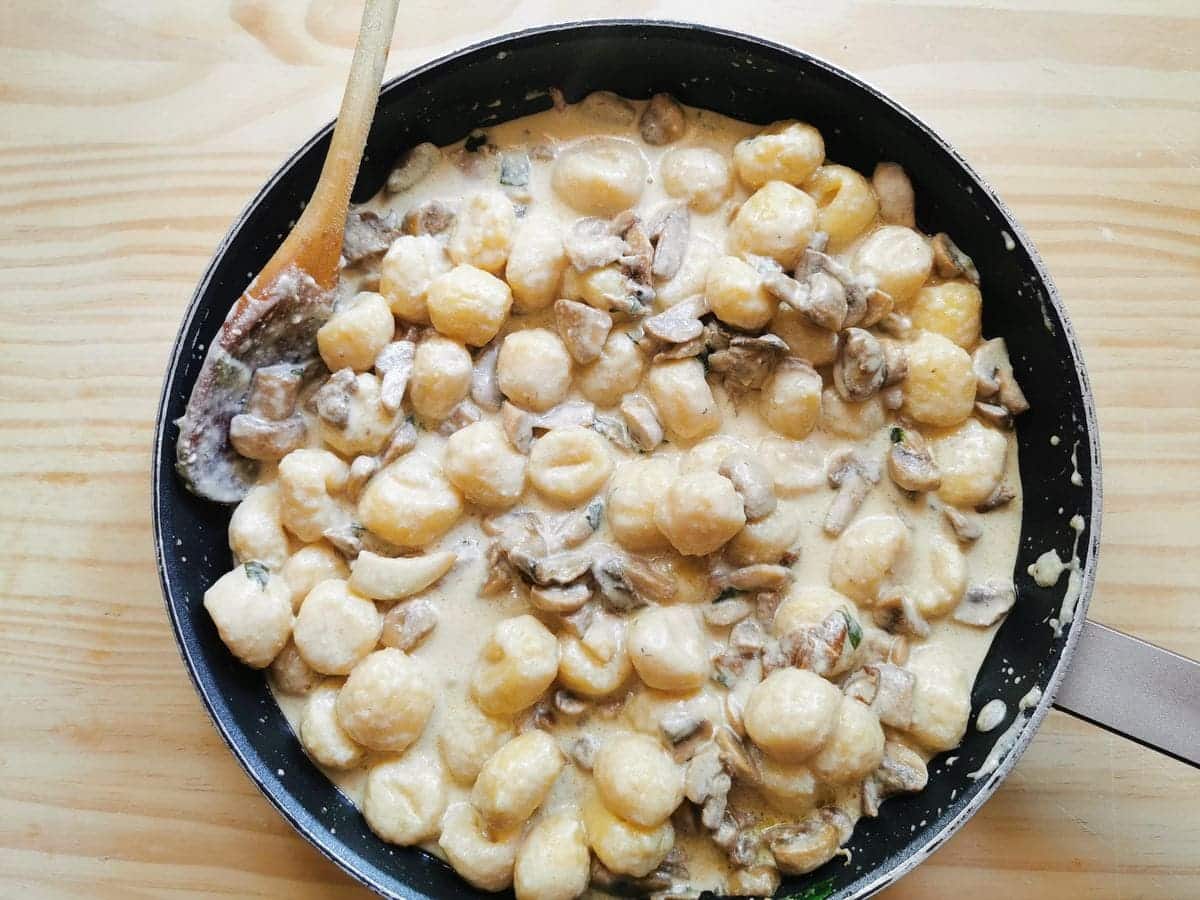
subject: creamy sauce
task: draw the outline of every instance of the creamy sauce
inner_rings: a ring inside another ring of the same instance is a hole
[[[997,698],[990,701],[981,708],[976,719],[976,727],[978,731],[985,733],[993,730],[1001,724],[1007,715],[1007,707],[1004,701]]]
[[[1050,619],[1049,623],[1056,637],[1063,635],[1063,629],[1073,621],[1076,607],[1082,591],[1082,567],[1078,552],[1079,544],[1086,523],[1081,515],[1077,514],[1071,517],[1069,524],[1075,533],[1070,560],[1064,563],[1053,549],[1044,553],[1028,568],[1028,572],[1039,586],[1047,588],[1055,586],[1061,577],[1063,571],[1068,572],[1068,582],[1061,602],[1058,616]]]
[[[997,739],[991,750],[978,770],[967,774],[970,779],[977,780],[995,772],[1001,761],[1015,745],[1023,728],[1028,720],[1026,713],[1040,702],[1042,692],[1040,686],[1035,686],[1019,700],[1018,713],[1011,724]]]
[[[439,622],[430,636],[411,652],[435,681],[437,701],[432,716],[410,752],[438,757],[437,739],[445,723],[462,715],[469,698],[469,681],[482,647],[496,623],[532,610],[519,591],[482,598],[479,589],[487,574],[486,550],[491,540],[481,532],[478,514],[469,513],[429,550],[453,550],[459,559],[451,571],[421,595],[436,607]],[[721,433],[752,452],[786,453],[794,471],[810,470],[811,490],[780,496],[780,507],[800,520],[800,559],[792,568],[795,584],[828,586],[833,540],[821,528],[834,493],[823,483],[824,460],[834,450],[855,446],[869,458],[883,459],[889,447],[889,429],[878,429],[867,441],[853,442],[818,429],[802,442],[789,441],[772,430],[754,411],[751,399],[740,405],[723,390],[715,391],[724,418]],[[912,548],[892,576],[917,592],[930,590],[930,545],[935,536],[954,541],[935,503],[921,495],[912,500],[884,475],[855,517],[889,514],[908,525]],[[983,535],[964,548],[968,583],[1010,577],[1016,556],[1022,508],[1016,441],[1010,433],[1003,481],[1019,493],[1009,504],[979,517]],[[572,109],[550,111],[488,128],[487,139],[502,151],[540,145],[561,149],[585,137],[606,133],[637,139],[636,124],[625,128],[602,125]],[[669,200],[656,173],[663,153],[685,145],[713,148],[728,158],[736,142],[758,129],[713,113],[691,111],[688,132],[680,142],[657,148],[638,142],[652,173],[637,208],[644,213]],[[712,680],[696,695],[682,700],[648,694],[634,675],[629,688],[646,696],[627,700],[624,712],[610,719],[593,712],[582,725],[557,725],[553,732],[564,748],[583,730],[597,737],[639,726],[638,710],[684,701],[721,717],[726,688]],[[376,196],[368,205],[373,210],[402,212],[428,199],[455,201],[494,185],[453,162],[460,145],[447,149],[433,174],[405,194]],[[960,624],[948,615],[931,621],[928,638],[912,640],[913,646],[936,645],[948,651],[971,683],[999,625],[981,628]],[[551,217],[565,230],[581,215],[558,199],[550,185],[551,163],[534,161],[528,186],[510,189],[510,196],[532,214]],[[730,869],[725,856],[704,833],[697,836],[679,835],[677,842],[686,852],[692,890],[723,889]],[[729,212],[749,194],[736,185],[728,202],[710,214],[691,213],[691,240],[724,249]],[[568,763],[534,820],[560,809],[576,809],[592,781],[587,773]],[[698,560],[670,557],[681,590],[677,602],[705,602],[704,566]],[[349,771],[327,771],[330,778],[353,803],[361,805],[365,774],[378,755],[370,755],[364,764]],[[768,822],[789,820],[751,791],[736,785],[730,802]],[[860,816],[858,784],[826,790],[828,800],[854,821]],[[1015,739],[1025,717],[1019,715],[973,778],[991,771]],[[539,326],[555,329],[551,312],[510,317],[501,334]],[[1054,584],[1064,565],[1049,553],[1030,568],[1039,584]],[[275,694],[292,728],[298,728],[306,698]],[[447,439],[431,430],[421,430],[416,450],[437,459]],[[1074,555],[1068,567],[1072,578],[1059,620],[1068,623],[1078,591],[1078,560]],[[1002,703],[985,707],[978,718],[981,731],[996,727],[1006,714]],[[691,446],[669,442],[654,454],[683,461]],[[528,489],[518,505],[549,514],[555,513]],[[470,787],[450,781],[448,803],[469,799]],[[618,467],[637,455],[613,444],[607,448]],[[347,272],[352,285],[374,286],[372,274]],[[708,628],[713,645],[727,641],[728,629]],[[616,543],[604,522],[594,540]],[[442,855],[435,840],[422,845],[431,853]],[[852,244],[839,258],[847,261],[855,249]],[[1006,246],[1013,248],[1012,236],[1001,234]]]

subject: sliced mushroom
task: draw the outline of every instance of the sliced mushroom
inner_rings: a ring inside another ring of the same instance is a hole
[[[791,570],[785,566],[772,564],[754,564],[717,575],[710,579],[710,583],[713,588],[720,591],[731,589],[738,591],[761,591],[770,592],[781,591],[791,583],[792,575]]]
[[[776,895],[781,883],[781,878],[778,870],[774,865],[758,864],[740,868],[731,873],[728,885],[729,892],[734,896],[757,897],[772,897]]]
[[[1029,409],[1029,404],[1014,376],[1005,340],[1001,337],[982,342],[973,355],[973,367],[977,382],[977,393],[980,398],[993,402],[997,401],[1014,416],[1022,413]]]
[[[946,233],[942,232],[934,236],[931,242],[935,270],[940,277],[948,279],[965,278],[974,285],[980,285],[980,275],[971,257],[961,250]]]
[[[895,341],[884,338],[879,341],[884,360],[885,372],[883,387],[894,387],[903,381],[908,375],[909,366],[907,353],[902,345]]]
[[[429,635],[437,625],[438,617],[435,607],[428,600],[414,599],[394,605],[385,615],[380,640],[383,646],[394,648],[407,652],[415,647]]]
[[[600,740],[591,734],[583,734],[571,744],[568,754],[576,765],[584,771],[591,771],[594,763],[595,757],[600,747]]]
[[[578,638],[582,638],[595,619],[597,614],[596,604],[589,602],[575,612],[559,614],[564,632]]]
[[[879,482],[881,475],[878,464],[867,462],[855,450],[847,449],[831,455],[827,475],[829,484],[838,491],[826,515],[823,525],[825,533],[835,536],[840,535],[849,524],[873,487]]]
[[[389,342],[377,356],[374,363],[374,370],[381,376],[380,393],[380,404],[386,411],[394,413],[400,409],[413,369],[415,354],[415,343],[407,340]]]
[[[605,415],[596,415],[591,427],[599,434],[617,446],[635,452],[639,449],[631,437],[625,424],[614,417]]]
[[[411,418],[406,418],[397,427],[380,457],[380,466],[385,466],[412,450],[416,445],[418,436],[416,428]]]
[[[352,396],[357,392],[357,381],[354,371],[349,368],[344,368],[332,374],[313,396],[312,401],[317,415],[329,425],[340,428],[345,426],[349,421]]]
[[[570,550],[555,553],[535,561],[529,574],[534,582],[541,585],[567,585],[582,577],[591,567],[593,560],[592,553],[580,550]]]
[[[670,890],[675,883],[676,873],[664,871],[661,867],[641,877],[636,877],[615,873],[608,869],[597,859],[592,858],[589,884],[594,888],[613,896],[630,897],[656,897]]]
[[[608,220],[596,217],[586,217],[578,220],[568,229],[563,239],[564,250],[573,266],[579,271],[605,266],[618,261],[626,251],[626,243],[620,235],[614,232]]]
[[[861,655],[864,661],[871,663],[892,663],[898,665],[904,665],[909,658],[910,648],[907,637],[903,635],[894,635],[874,627],[866,627],[863,631],[863,638]]]
[[[347,559],[354,560],[360,555],[364,548],[363,541],[365,530],[360,524],[348,521],[344,521],[338,524],[325,529],[322,533],[322,537]]]
[[[454,408],[438,426],[437,433],[443,436],[448,436],[482,419],[482,411],[469,399],[464,399]]]
[[[596,582],[606,606],[617,612],[625,612],[652,602],[664,602],[674,597],[677,587],[668,567],[615,552],[598,555],[591,568],[591,573]]]
[[[352,461],[344,489],[346,496],[351,500],[356,501],[367,483],[380,468],[379,460],[372,456],[360,455]]]
[[[599,358],[613,325],[613,319],[608,313],[583,303],[567,299],[558,299],[554,306],[557,330],[572,358],[581,365],[592,363]]]
[[[884,751],[884,757],[879,769],[864,781],[862,793],[862,809],[865,816],[878,816],[880,804],[887,798],[900,793],[916,793],[924,789],[928,782],[928,770],[925,762],[914,750],[897,741],[886,741]]]
[[[501,404],[500,414],[502,428],[511,445],[521,453],[529,454],[532,446],[534,424],[536,420],[532,414],[506,401]]]
[[[430,200],[410,208],[403,217],[402,230],[407,235],[437,235],[449,230],[454,224],[456,217],[453,207],[441,201]]]
[[[629,394],[623,398],[619,408],[624,418],[629,435],[638,449],[648,452],[653,450],[663,442],[664,432],[656,408],[651,400],[640,394]]]
[[[754,657],[760,654],[767,645],[767,636],[761,624],[755,619],[748,618],[743,620],[734,626],[730,633],[729,644],[730,649],[744,657]]]
[[[487,565],[487,576],[480,589],[481,596],[493,596],[511,588],[515,581],[515,573],[502,548],[498,543],[493,543],[488,549],[485,558]]]
[[[911,335],[913,326],[911,319],[906,315],[893,311],[881,318],[877,324],[880,330],[893,337],[901,340],[906,339]]]
[[[805,251],[805,260],[802,265],[813,272],[809,277],[809,283],[815,285],[819,292],[817,297],[810,297],[810,305],[820,302],[829,310],[828,322],[832,323],[836,313],[842,312],[841,320],[836,324],[836,329],[858,326],[869,327],[891,312],[893,307],[892,298],[878,289],[872,278],[858,277],[843,264],[832,257],[811,247]],[[841,294],[836,288],[816,277],[822,273],[840,284]],[[832,324],[827,325],[814,319],[814,324],[820,324],[833,330]],[[806,313],[810,319],[814,318],[812,311]],[[841,303],[844,298],[844,310]]]
[[[576,612],[592,597],[592,589],[585,581],[577,581],[566,585],[532,586],[530,592],[530,604],[540,611],[564,614]]]
[[[250,390],[247,401],[247,413],[262,419],[276,421],[288,419],[295,411],[296,401],[304,378],[304,367],[285,363],[255,369],[251,379]]]
[[[982,627],[987,627],[995,623],[1008,613],[1015,603],[1015,588],[1012,583],[993,579],[982,583],[971,584],[967,587],[962,600],[953,614],[954,620],[965,624]]]
[[[848,679],[845,689],[847,696],[859,699],[875,712],[882,723],[891,727],[906,729],[911,725],[913,710],[913,689],[916,679],[910,671],[890,663],[878,663],[865,666]]]
[[[696,295],[672,306],[663,312],[647,318],[643,323],[645,333],[666,342],[678,344],[699,337],[704,330],[700,318],[710,311],[707,300],[701,295]]]
[[[979,523],[969,517],[961,511],[948,505],[941,505],[940,510],[960,543],[969,544],[979,539],[982,533]]]
[[[813,871],[830,860],[836,853],[839,847],[839,834],[836,826],[815,815],[802,823],[772,826],[764,831],[763,835],[780,871],[789,874],[801,875]]]
[[[593,404],[585,401],[573,400],[561,403],[534,419],[533,428],[541,430],[551,430],[556,428],[577,427],[591,427],[595,417],[595,408]]]
[[[569,512],[551,528],[552,544],[565,548],[573,548],[583,543],[595,533],[599,526],[603,513],[603,501],[595,500],[585,510]]]
[[[1004,483],[999,483],[987,498],[973,508],[979,513],[985,513],[1006,505],[1014,499],[1016,495],[1014,490]]]
[[[851,623],[861,637],[861,628],[849,613],[839,610],[829,614],[820,624],[800,626],[780,637],[778,648],[786,663],[825,677],[831,675],[846,652],[846,645],[849,640],[852,649],[855,642],[852,637]]]
[[[557,713],[570,718],[574,718],[583,714],[587,708],[586,702],[569,691],[563,689],[555,690],[553,698],[553,707]]]
[[[651,240],[639,221],[635,219],[631,225],[622,232],[625,244],[625,251],[620,260],[623,273],[636,284],[641,285],[651,291],[654,248]]]
[[[731,482],[742,500],[745,516],[748,521],[758,521],[775,511],[778,501],[775,493],[774,478],[755,457],[744,451],[730,453],[722,462],[718,471]]]
[[[728,728],[720,728],[716,731],[715,739],[721,764],[734,778],[745,784],[756,785],[760,783],[761,779],[758,765],[739,738]]]
[[[719,598],[706,606],[703,611],[703,615],[707,623],[715,627],[729,627],[746,618],[753,613],[754,608],[747,600],[734,596],[723,599]]]
[[[543,698],[517,717],[516,726],[517,734],[523,734],[533,730],[549,731],[556,723],[556,717],[555,710],[549,698]]]
[[[723,375],[727,388],[737,393],[760,389],[778,364],[786,357],[789,351],[787,344],[776,335],[769,333],[756,337],[737,335],[731,338],[729,348],[711,353],[708,359],[710,369]],[[804,364],[799,359],[793,362]]]
[[[894,483],[904,491],[915,492],[928,492],[937,490],[941,483],[941,472],[923,436],[916,429],[894,426],[890,431],[891,441],[887,463],[889,475]]]
[[[647,232],[654,245],[654,252],[651,270],[654,277],[660,279],[671,279],[678,273],[685,257],[690,235],[690,214],[685,204],[673,204],[664,213],[660,213],[648,226]]]
[[[395,212],[390,211],[382,217],[374,211],[357,208],[352,208],[347,215],[341,254],[347,265],[354,266],[366,260],[380,257],[401,233]]]
[[[881,218],[887,223],[901,225],[911,228],[916,228],[915,211],[915,193],[911,182],[902,166],[893,162],[880,162],[875,168],[872,178],[872,183],[879,201],[879,210]]]
[[[1013,416],[1003,405],[982,401],[976,401],[974,405],[974,412],[977,417],[999,429],[1010,430],[1013,426]]]
[[[277,460],[304,444],[308,432],[303,417],[297,414],[282,420],[269,420],[245,412],[232,417],[229,424],[229,441],[238,454],[249,459],[260,460]]]
[[[884,593],[877,602],[874,612],[875,621],[882,628],[891,633],[910,635],[922,638],[929,636],[930,627],[917,608],[914,600],[906,591],[894,589]]]
[[[682,136],[686,129],[686,118],[683,108],[670,94],[660,93],[653,96],[643,111],[639,123],[639,130],[644,141],[648,144],[658,146],[674,142]]]
[[[493,341],[480,350],[475,359],[471,380],[470,397],[480,408],[492,412],[499,411],[504,401],[498,382],[497,371],[500,342]]]
[[[840,396],[848,402],[861,402],[876,394],[883,385],[887,376],[887,367],[881,343],[868,331],[858,328],[850,328],[843,331],[839,355],[833,367],[834,384]]]
[[[890,387],[885,387],[880,393],[880,403],[886,410],[895,411],[899,410],[903,404],[903,388],[899,385],[895,385]]]
[[[425,142],[412,147],[401,156],[397,164],[388,177],[386,186],[387,192],[393,194],[409,190],[426,178],[441,160],[441,150],[433,143]]]

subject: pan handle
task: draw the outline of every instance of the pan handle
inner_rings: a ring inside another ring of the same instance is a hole
[[[1200,769],[1200,663],[1089,620],[1083,622],[1074,656],[1053,701],[1056,708]]]

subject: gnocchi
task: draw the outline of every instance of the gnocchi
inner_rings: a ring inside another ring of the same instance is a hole
[[[364,372],[372,367],[378,354],[393,338],[395,325],[391,309],[386,299],[380,293],[362,292],[357,295],[344,307],[338,310],[317,332],[318,349],[325,364],[332,372],[348,367],[357,372]]]
[[[740,141],[733,149],[733,162],[739,178],[749,187],[757,188],[774,179],[796,185],[803,184],[823,162],[825,150],[823,139],[819,131],[810,125],[793,120],[784,120],[772,124],[753,137]]]
[[[472,803],[492,829],[502,831],[514,829],[530,817],[546,797],[564,764],[564,758],[554,739],[544,731],[533,729],[512,739],[497,751],[484,765],[474,785],[471,796]]]
[[[613,137],[598,137],[585,140],[560,154],[555,162],[552,177],[553,188],[561,200],[582,213],[592,215],[611,215],[634,205],[644,190],[649,170],[645,157],[633,142]]]
[[[484,647],[471,681],[472,695],[482,710],[493,715],[512,715],[532,705],[554,680],[558,671],[558,644],[553,634],[533,616],[525,615],[502,621],[495,629]]]
[[[714,396],[706,380],[702,364],[692,359],[683,359],[654,364],[645,378],[651,395],[666,428],[683,440],[695,440],[713,433],[721,426],[722,417]]]
[[[594,432],[578,425],[553,430],[534,442],[529,460],[528,473],[530,482],[541,495],[552,502],[575,505],[591,497],[605,485],[612,471],[613,464],[602,438]]]
[[[594,761],[593,774],[600,798],[608,809],[626,821],[649,828],[663,824],[684,799],[684,774],[659,742],[644,734],[625,732],[610,737],[599,750]]]
[[[661,502],[655,509],[655,523],[674,548],[684,555],[701,556],[719,549],[737,534],[746,523],[742,499],[728,479],[714,472],[699,471],[689,475],[678,476],[667,487]]]
[[[494,275],[502,272],[508,259],[516,224],[516,215],[511,202],[501,192],[486,192],[473,195],[467,199],[457,214],[447,246],[448,255],[459,266],[470,266]],[[462,338],[470,343],[485,343],[490,338],[477,342]],[[436,328],[443,330],[432,315]]]
[[[718,151],[701,147],[672,149],[664,156],[659,167],[664,189],[668,195],[685,200],[695,211],[703,213],[715,210],[729,194],[731,189],[731,170],[728,161]]]
[[[372,652],[353,668],[339,694],[336,708],[339,721],[348,734],[369,749],[392,752],[402,752],[420,736],[433,709],[434,694],[423,665],[397,648],[385,648]]]
[[[754,330],[764,327],[771,319],[775,312],[776,302],[763,287],[761,275],[752,267],[737,257],[729,256],[718,259],[709,267],[705,287],[705,296],[712,311],[718,319],[736,328]]]
[[[702,685],[708,674],[710,664],[705,637],[692,610],[684,606],[662,607],[657,606],[641,611],[628,626],[629,653],[634,669],[645,684],[654,689],[678,692],[692,690]]]
[[[430,235],[403,235],[394,241],[381,261],[379,291],[387,302],[393,314],[402,320],[419,325],[429,325],[430,319],[427,304],[427,293],[433,280],[450,271],[452,264],[441,243]]]
[[[959,424],[970,416],[975,401],[976,385],[970,356],[960,347],[938,334],[924,332],[907,349],[909,371],[904,388],[904,411],[915,421],[932,426],[947,427]]]
[[[544,412],[564,399],[570,386],[572,361],[560,337],[547,329],[535,328],[512,333],[506,337],[500,347],[497,372],[499,387],[504,396],[518,406],[537,412]]]
[[[216,626],[223,642],[238,659],[252,668],[266,668],[287,643],[293,627],[291,602],[285,583],[259,563],[248,562],[225,574],[205,592],[203,605]]]
[[[505,268],[505,277],[513,296],[512,310],[520,314],[529,314],[549,307],[557,297],[567,263],[567,259],[561,237],[555,224],[546,217],[533,217],[525,220],[515,235]]]
[[[381,471],[369,483],[358,503],[358,517],[365,527],[385,540],[402,547],[423,547],[444,534],[463,514],[463,502],[458,490],[447,479],[442,469],[433,459],[420,453],[411,453]]]
[[[278,570],[288,558],[288,540],[280,518],[280,497],[278,484],[257,484],[238,505],[231,516],[228,532],[230,548],[238,562],[258,561],[272,570]]]
[[[447,800],[445,784],[437,761],[415,753],[409,753],[398,759],[378,763],[368,771],[362,802],[363,815],[370,829],[385,841],[402,846],[410,846],[432,838],[438,834]]]
[[[475,346],[482,346],[492,340],[506,320],[512,305],[511,289],[505,282],[486,270],[467,264],[459,264],[449,271],[433,279],[427,290],[426,301],[430,320],[434,328],[442,335],[460,343]]]
[[[742,718],[747,734],[766,755],[783,763],[800,763],[810,757],[826,743],[837,724],[842,695],[834,685],[808,670],[785,668],[774,671],[752,690]]]
[[[739,209],[730,226],[730,245],[736,252],[752,254],[773,259],[785,268],[794,267],[809,244],[816,227],[816,205],[811,197],[792,185],[782,181],[769,181],[755,192]]]
[[[294,640],[303,660],[316,671],[329,675],[346,675],[377,645],[384,621],[373,602],[351,590],[344,580],[326,580],[315,586],[305,598],[295,619]]]
[[[317,687],[308,697],[301,719],[298,734],[301,743],[308,755],[322,765],[338,770],[350,769],[361,763],[365,756],[365,749],[351,738],[342,727],[337,717],[336,706],[341,683],[334,678]]]
[[[524,490],[526,465],[526,457],[512,448],[499,426],[492,421],[480,421],[452,434],[446,444],[444,466],[445,475],[451,484],[460,491],[468,502],[487,508],[498,509],[510,507],[519,500]]]
[[[527,834],[517,854],[514,872],[514,890],[518,900],[572,900],[582,894],[587,887],[590,875],[590,857],[586,832],[578,816],[566,813],[558,813],[541,819]]]

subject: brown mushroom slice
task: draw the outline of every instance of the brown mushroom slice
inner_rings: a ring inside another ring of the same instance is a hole
[[[978,522],[970,518],[963,512],[951,506],[942,504],[940,510],[960,543],[967,544],[977,541],[983,532]]]
[[[719,728],[715,735],[719,758],[724,768],[736,779],[746,784],[755,785],[761,781],[761,776],[756,762],[740,739],[728,728]]]
[[[563,614],[574,613],[583,607],[592,596],[592,588],[583,580],[564,585],[534,585],[530,591],[530,603],[537,609],[544,612]]]
[[[1016,597],[1014,584],[993,579],[982,583],[971,584],[967,588],[961,601],[953,614],[953,620],[965,624],[980,627],[987,627],[993,625],[1006,615],[1015,603]]]
[[[924,437],[916,429],[894,426],[890,433],[891,442],[887,462],[889,476],[898,487],[907,492],[928,492],[937,490],[941,483],[941,472]]]
[[[778,364],[789,352],[787,344],[776,335],[768,333],[757,337],[739,335],[732,337],[728,348],[711,353],[708,359],[710,369],[723,375],[726,387],[737,393],[760,389]]]
[[[895,589],[880,597],[874,611],[875,622],[882,628],[891,633],[909,635],[920,638],[928,637],[930,633],[930,626],[917,608],[914,600],[906,591]]]
[[[800,875],[813,871],[833,858],[839,847],[839,832],[834,825],[818,816],[814,816],[801,823],[772,826],[764,831],[763,835],[780,871],[787,874]]]
[[[500,342],[494,340],[481,349],[475,359],[471,378],[470,397],[480,408],[492,412],[498,412],[504,403],[504,399],[498,383],[497,371]]]
[[[699,337],[703,331],[701,317],[710,311],[707,300],[701,295],[696,295],[672,306],[663,312],[647,318],[642,324],[646,334],[668,343],[678,344]]]
[[[550,543],[561,548],[572,548],[581,544],[594,535],[600,524],[604,506],[603,501],[595,500],[584,510],[570,512],[556,522],[550,530]]]
[[[654,248],[648,234],[636,218],[629,227],[622,230],[622,234],[625,244],[625,251],[619,260],[623,272],[629,279],[651,291]]]
[[[944,231],[935,235],[931,242],[935,270],[940,277],[947,279],[964,278],[977,287],[980,283],[980,275],[971,257],[961,250]]]
[[[609,221],[598,217],[587,217],[576,220],[563,236],[563,247],[572,265],[579,271],[602,267],[618,261],[626,251],[626,244],[624,239],[612,229]]]
[[[208,349],[183,416],[178,420],[179,436],[176,445],[176,470],[191,493],[220,503],[234,503],[242,499],[253,484],[258,471],[257,463],[239,455],[228,439],[228,425],[233,416],[244,411],[254,370],[279,364],[294,365],[303,369],[316,355],[315,333],[331,314],[334,292],[318,285],[311,276],[293,267],[274,279],[263,297],[254,293],[254,284],[234,305]]]
[[[456,406],[438,426],[437,433],[443,436],[448,436],[482,419],[482,412],[471,400],[465,399]]]
[[[674,142],[683,136],[686,129],[686,115],[681,105],[668,93],[658,93],[653,96],[643,111],[639,123],[639,131],[644,141],[653,146],[659,146]]]
[[[880,330],[892,337],[903,340],[911,336],[913,325],[912,320],[906,315],[893,311],[881,318],[877,324]]]
[[[592,554],[584,551],[572,550],[552,554],[536,561],[531,569],[532,580],[541,585],[567,585],[577,580],[589,571],[593,561]]]
[[[868,331],[857,327],[846,329],[843,333],[838,357],[833,366],[833,380],[839,395],[848,402],[862,402],[876,394],[883,385],[887,376],[887,367],[883,349],[879,341]]]
[[[521,453],[528,454],[532,448],[533,432],[536,417],[530,413],[506,401],[501,404],[500,415],[502,428],[511,445]]]
[[[380,641],[383,646],[397,649],[407,652],[414,648],[426,638],[436,627],[438,620],[436,609],[430,601],[422,599],[415,599],[395,604],[385,615]]]
[[[764,650],[767,644],[767,636],[761,624],[755,619],[745,619],[734,626],[730,633],[729,644],[730,649],[744,657],[756,657]]]
[[[356,501],[369,480],[378,472],[381,467],[379,460],[372,456],[360,455],[353,460],[350,466],[344,489],[346,496],[352,500]]]
[[[342,257],[348,266],[354,266],[364,261],[380,257],[401,234],[400,223],[394,211],[388,211],[383,217],[371,210],[352,208],[347,215],[342,246]]]
[[[718,473],[730,480],[742,500],[746,519],[753,522],[762,519],[774,512],[778,503],[775,491],[774,478],[761,462],[743,450],[729,454],[723,461],[718,469]]]
[[[666,280],[674,277],[682,266],[685,257],[690,235],[690,214],[686,204],[670,204],[666,209],[656,214],[647,225],[647,232],[654,245],[654,251],[651,272],[655,278]]]
[[[902,345],[893,340],[883,339],[879,343],[883,354],[885,371],[885,375],[883,383],[884,388],[896,386],[907,377],[909,370],[909,365],[907,353]]]
[[[746,618],[754,612],[754,607],[747,601],[738,597],[730,597],[723,599],[719,598],[706,606],[702,614],[707,623],[715,627],[729,627]]]
[[[430,200],[410,208],[404,215],[401,226],[404,234],[417,236],[424,235],[437,235],[447,231],[454,225],[456,215],[453,208],[446,203],[438,200]]]
[[[380,352],[375,359],[374,368],[377,374],[381,376],[380,391],[380,405],[389,412],[394,413],[400,409],[413,369],[416,348],[414,342],[406,340],[389,342]]]
[[[312,398],[312,403],[319,418],[333,427],[343,427],[349,422],[351,399],[358,389],[355,373],[351,368],[344,368],[334,373],[315,393]]]
[[[665,602],[673,598],[677,589],[669,567],[615,552],[599,553],[591,568],[591,573],[596,582],[605,603],[612,611],[625,612],[646,605],[650,602]]]
[[[911,725],[913,710],[913,693],[915,678],[910,671],[892,663],[877,663],[867,665],[848,680],[845,690],[848,696],[853,696],[865,703],[878,717],[883,724],[897,728],[906,729]]]
[[[698,749],[711,739],[713,734],[713,725],[711,720],[687,711],[670,711],[663,715],[659,723],[661,733],[671,747],[671,753],[676,762],[682,764],[687,762],[695,756]]]
[[[614,417],[605,415],[596,415],[591,427],[600,435],[617,446],[635,452],[639,449],[630,435],[628,429],[624,423]]]
[[[847,449],[830,455],[827,478],[830,486],[837,489],[837,493],[827,512],[823,525],[824,532],[833,536],[840,535],[849,524],[874,486],[880,481],[881,474],[878,464],[866,461],[855,450]]]
[[[979,513],[985,513],[1006,505],[1014,499],[1016,495],[1014,490],[1004,483],[999,483],[988,497],[974,507],[975,511]]]
[[[595,757],[601,746],[599,739],[593,735],[585,733],[575,740],[568,749],[568,755],[574,764],[584,771],[590,772],[594,764]]]
[[[586,401],[573,400],[561,403],[534,419],[533,428],[541,430],[551,430],[556,428],[579,427],[591,427],[595,418],[595,408],[593,404]]]
[[[916,227],[915,212],[915,195],[912,183],[902,166],[894,162],[879,162],[876,167],[872,176],[872,184],[879,201],[879,213],[884,222],[914,228]]]
[[[651,400],[640,394],[629,394],[622,399],[619,409],[624,418],[630,437],[639,450],[646,452],[652,451],[661,444],[664,438],[664,431],[656,408]]]
[[[299,414],[283,420],[269,420],[245,413],[232,416],[229,426],[229,441],[238,454],[251,460],[277,460],[304,444],[307,434],[307,428],[303,419]]]
[[[252,375],[247,405],[247,412],[262,419],[277,421],[286,419],[293,415],[304,376],[304,367],[291,364],[280,364],[257,368]]]
[[[724,772],[724,766],[718,750],[721,732],[727,729],[717,729],[718,745],[709,747],[691,757],[685,770],[684,787],[685,797],[694,804],[701,805],[721,787],[717,780]]]
[[[747,592],[765,591],[770,592],[781,591],[791,583],[792,577],[791,570],[785,566],[772,564],[755,564],[735,569],[714,579],[714,587],[720,590],[730,589]]]
[[[864,781],[862,793],[862,809],[864,814],[871,817],[878,816],[880,804],[889,797],[901,793],[915,793],[924,789],[928,782],[928,771],[925,761],[912,749],[897,741],[886,741],[884,749],[884,757],[879,769]]]
[[[1010,430],[1013,426],[1013,418],[1010,412],[1002,405],[983,401],[976,401],[974,405],[974,412],[976,417],[1002,430]]]
[[[855,642],[854,634],[861,635],[861,628],[849,613],[840,610],[832,613],[816,625],[807,625],[796,628],[781,637],[779,643],[779,650],[786,664],[811,671],[823,677],[831,675],[846,652],[846,645],[849,640],[852,650]],[[855,631],[851,630],[852,623]]]
[[[404,192],[414,187],[432,173],[442,156],[440,148],[430,142],[423,142],[412,147],[403,154],[387,178],[386,187],[388,193],[392,194]]]
[[[587,704],[583,699],[564,689],[559,689],[553,694],[552,704],[556,713],[568,718],[577,718],[587,711]]]
[[[972,358],[973,368],[977,382],[977,393],[980,398],[993,402],[997,401],[1013,415],[1018,415],[1028,410],[1029,405],[1014,376],[1005,340],[1001,337],[983,341],[975,351]]]
[[[608,313],[583,303],[567,299],[558,299],[554,305],[555,318],[558,332],[572,358],[581,365],[590,364],[599,358],[613,325],[613,319]]]
[[[405,419],[397,427],[380,457],[380,466],[385,466],[412,450],[416,445],[418,435],[414,424],[411,419]]]

